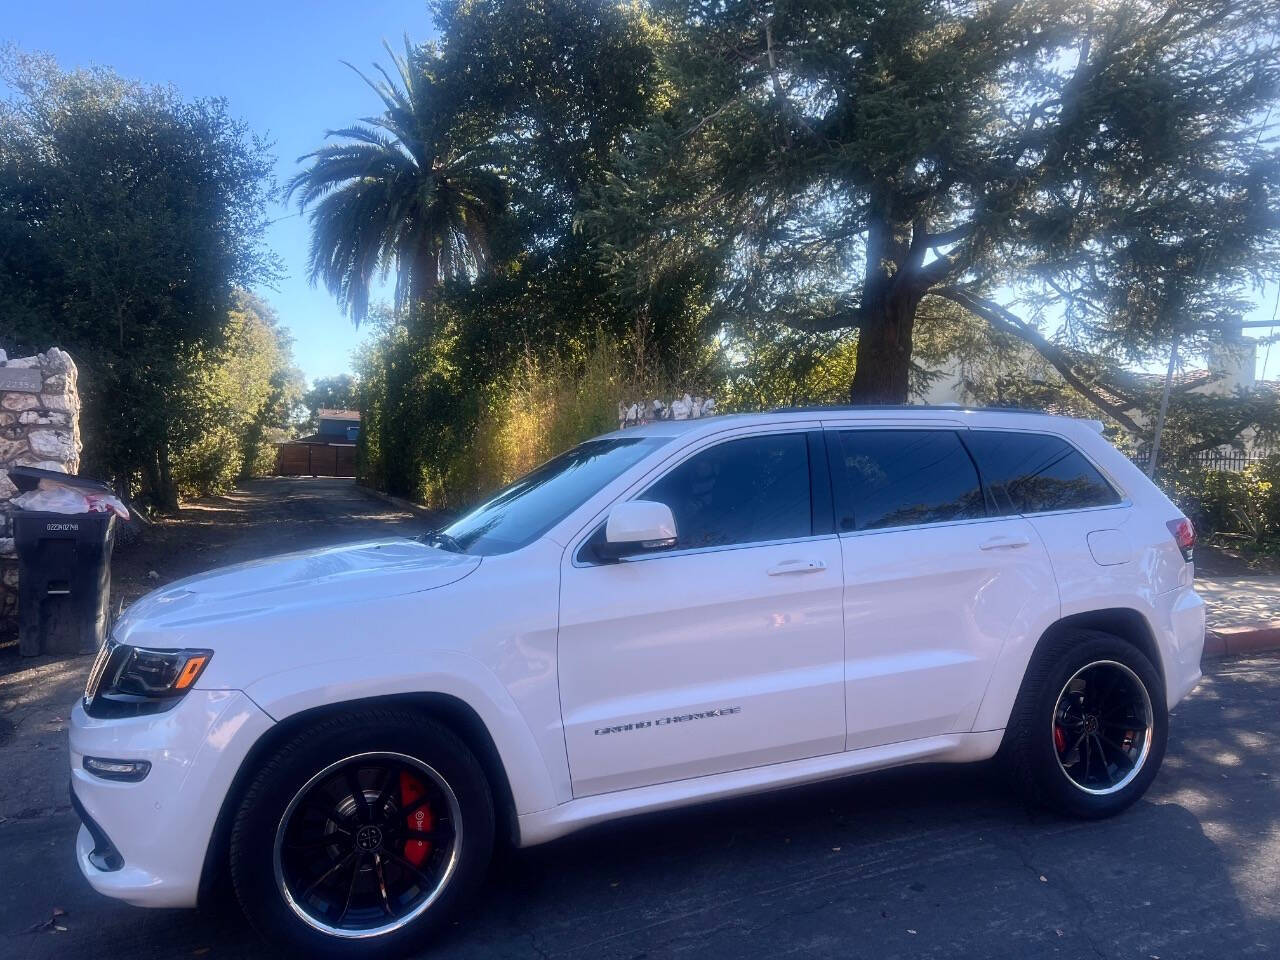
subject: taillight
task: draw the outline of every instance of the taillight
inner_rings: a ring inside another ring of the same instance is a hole
[[[1196,541],[1196,533],[1193,523],[1186,516],[1175,520],[1168,521],[1167,526],[1175,541],[1185,561],[1192,562],[1193,558],[1193,552]]]

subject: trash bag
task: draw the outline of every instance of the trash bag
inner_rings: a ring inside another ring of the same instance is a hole
[[[123,521],[129,519],[129,511],[119,499],[109,494],[80,489],[55,480],[41,479],[36,487],[11,499],[12,505],[25,510],[69,514],[112,512]]]

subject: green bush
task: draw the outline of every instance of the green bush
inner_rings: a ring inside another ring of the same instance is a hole
[[[285,437],[282,427],[300,390],[299,376],[291,367],[288,341],[269,306],[250,294],[238,293],[235,306],[227,315],[223,341],[218,347],[196,353],[186,365],[184,383],[169,439],[172,478],[179,496],[187,498],[226,493],[240,477],[267,474],[274,468],[275,441]]]
[[[559,349],[530,343],[495,359],[492,344],[482,353],[458,331],[464,327],[444,304],[438,306],[438,331],[427,338],[403,318],[385,315],[374,321],[382,327],[357,362],[362,422],[356,469],[362,483],[448,512],[472,503],[576,443],[616,428],[619,402],[667,400],[686,394],[715,397],[721,413],[843,400],[852,373],[855,341],[850,337],[794,335],[780,341],[766,335],[725,338],[715,350],[684,364],[654,358],[632,338],[612,336],[604,328],[571,339]]]
[[[1161,481],[1167,493],[1195,524],[1202,536],[1228,534],[1245,537],[1257,545],[1280,534],[1280,456],[1272,456],[1248,465],[1239,473],[1210,470],[1195,466],[1169,472]]]
[[[448,362],[449,351],[437,341],[435,350],[416,345],[403,327],[391,327],[361,360],[362,425],[357,468],[362,482],[445,511],[457,509],[506,484],[565,449],[616,427],[619,400],[668,396],[672,391],[666,384],[634,374],[614,343],[599,335],[580,360],[540,358],[528,350],[510,371],[487,384],[463,385]]]

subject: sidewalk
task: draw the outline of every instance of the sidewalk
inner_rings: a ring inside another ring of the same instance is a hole
[[[1235,655],[1280,648],[1280,576],[1220,576],[1196,576],[1196,591],[1205,599],[1207,628],[1205,651],[1207,657]]]

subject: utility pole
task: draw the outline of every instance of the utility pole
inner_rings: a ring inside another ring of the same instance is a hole
[[[1157,466],[1161,440],[1167,414],[1170,397],[1172,381],[1176,368],[1179,346],[1179,338],[1175,335],[1172,343],[1170,357],[1165,380],[1146,473],[1149,478],[1154,478]]]

